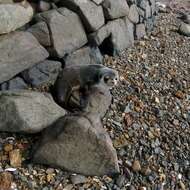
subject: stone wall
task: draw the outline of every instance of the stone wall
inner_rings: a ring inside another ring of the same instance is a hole
[[[110,55],[114,55],[118,54],[125,49],[134,45],[134,40],[142,38],[146,33],[151,31],[153,27],[156,13],[155,0],[56,0],[48,1],[42,0],[37,3],[37,1],[31,0],[29,3],[24,0],[19,3],[13,3],[12,0],[0,0],[0,86],[0,90],[24,89],[30,87],[37,87],[51,83],[54,83],[58,73],[65,65],[76,64],[102,63],[102,55],[106,54]]]

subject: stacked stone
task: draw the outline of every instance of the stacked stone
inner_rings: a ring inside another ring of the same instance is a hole
[[[60,167],[76,173],[81,173],[87,175],[101,175],[114,174],[119,172],[118,161],[116,151],[109,136],[103,128],[100,118],[105,114],[111,103],[112,98],[110,92],[100,88],[95,87],[90,94],[88,108],[86,114],[70,115],[66,113],[68,112],[57,105],[50,94],[27,90],[22,90],[31,87],[39,87],[50,83],[54,83],[60,70],[69,65],[84,64],[102,63],[102,54],[109,54],[113,55],[118,54],[125,49],[133,46],[135,39],[139,39],[145,35],[147,31],[151,30],[153,26],[155,13],[155,0],[53,0],[30,1],[31,5],[25,0],[16,3],[12,0],[0,0],[0,108],[0,131],[23,133],[36,133],[43,130],[41,141],[34,146],[33,159],[34,162]]]
[[[156,9],[155,6],[155,0],[64,0],[54,0],[50,1],[42,0],[38,2],[30,0],[30,4],[25,0],[16,4],[11,0],[0,0],[0,66],[0,90],[21,89],[26,88],[29,86],[35,87],[54,82],[60,69],[66,65],[75,64],[81,64],[102,63],[102,54],[108,54],[113,55],[118,54],[125,49],[134,45],[134,39],[139,39],[146,35],[146,31],[151,31],[153,27]]]

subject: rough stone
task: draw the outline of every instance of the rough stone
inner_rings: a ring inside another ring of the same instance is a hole
[[[148,0],[146,3],[145,16],[146,18],[150,18],[152,16],[151,5],[150,7]]]
[[[156,11],[156,1],[154,0],[150,0],[151,7],[152,13],[152,15],[155,15]]]
[[[136,24],[139,22],[139,15],[137,6],[134,4],[130,6],[128,17],[130,20],[132,22]]]
[[[48,52],[41,46],[33,35],[27,32],[14,32],[7,35],[4,35],[0,36],[0,56],[1,54],[0,63],[0,83],[9,80],[22,71],[45,59],[49,56]]]
[[[186,36],[190,37],[190,24],[187,24],[182,22],[180,25],[179,29],[179,33]]]
[[[51,7],[51,3],[44,0],[40,0],[38,4],[38,10],[42,12],[50,10]]]
[[[105,0],[91,0],[98,5],[99,5]]]
[[[1,84],[0,86],[0,90],[15,90],[26,89],[28,86],[27,85],[22,78],[18,77],[16,77],[8,81]]]
[[[28,29],[28,32],[30,32],[34,35],[41,45],[45,47],[49,47],[52,46],[51,40],[50,37],[50,32],[49,32],[47,24],[45,22],[41,21],[42,22],[39,22],[35,24]]]
[[[71,11],[66,8],[62,8],[55,10],[51,10],[41,13],[36,16],[37,21],[45,21],[47,24],[50,31],[50,38],[52,41],[52,48],[48,49],[51,55],[56,57],[60,57],[60,58],[67,54],[72,52],[78,49],[87,43],[87,38],[82,24],[79,17],[78,18],[77,14]]]
[[[88,180],[85,176],[81,175],[73,175],[72,174],[71,179],[72,184],[76,185],[79,184],[86,183]]]
[[[128,34],[128,30],[125,21],[122,19],[117,19],[113,21],[109,21],[106,25],[101,28],[96,32],[90,35],[89,34],[89,38],[90,42],[98,46],[100,46],[103,42],[104,40],[109,38],[109,46],[107,43],[107,46],[113,47],[113,54],[117,54],[124,50],[125,49],[131,46],[131,40]]]
[[[134,44],[134,24],[129,20],[127,16],[124,18],[124,21],[126,25],[126,27],[128,39],[129,46],[133,46]]]
[[[11,184],[13,181],[13,177],[11,173],[7,172],[0,172],[0,189],[3,190],[10,190],[11,188]]]
[[[7,4],[0,4],[0,34],[4,34],[16,30],[16,29],[21,27],[27,23],[32,19],[33,14],[33,10],[29,3],[28,4],[25,0],[23,5],[23,3]]]
[[[22,76],[27,83],[34,87],[37,87],[48,84],[49,83],[54,84],[55,81],[57,77],[59,72],[61,69],[61,63],[57,61],[46,60],[42,62],[29,69],[22,72]]]
[[[98,48],[93,47],[93,48],[87,46],[85,47],[84,47],[72,53],[65,57],[64,62],[65,60],[65,65],[68,66],[66,65],[77,64],[95,64],[100,63],[100,65],[103,61],[103,58]]]
[[[99,85],[98,87],[98,85],[91,88],[89,94],[90,94],[87,107],[86,106],[85,112],[93,114],[98,115],[101,117],[103,117],[108,109],[111,103],[112,97],[109,90],[107,90],[103,87]],[[80,106],[80,96],[78,92],[77,91],[73,92],[73,93],[69,102],[69,107],[71,107],[75,108]]]
[[[103,4],[102,4],[104,11],[104,12],[106,19],[111,20],[118,18],[123,17],[127,15],[128,15],[129,11],[129,7],[126,1],[127,0],[104,0]]]
[[[105,22],[103,10],[102,6],[99,6],[92,2],[93,1],[86,0],[82,1],[78,0],[63,0],[59,3],[63,6],[65,6],[71,10],[72,10],[77,13],[80,17],[85,27],[88,32],[93,32],[97,30],[102,26],[103,26]]]
[[[33,91],[21,90],[19,91],[2,91],[0,94],[0,131],[13,132],[35,133],[38,132],[54,123],[60,117],[65,115],[66,112],[54,102],[50,94],[44,93],[35,92]]]
[[[143,24],[137,24],[136,27],[136,34],[135,35],[136,39],[140,39],[146,35],[145,25]]]
[[[94,175],[101,176],[107,174],[111,174],[118,173],[119,171],[117,156],[115,149],[113,147],[112,142],[109,136],[105,131],[102,126],[100,119],[94,115],[86,115],[84,116],[81,115],[77,116],[66,116],[61,118],[53,125],[45,130],[39,144],[36,144],[36,149],[34,149],[34,153],[33,162],[53,166],[60,167],[73,172],[78,173],[85,175]]]

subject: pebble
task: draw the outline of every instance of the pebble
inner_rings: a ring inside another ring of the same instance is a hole
[[[76,185],[77,184],[81,184],[87,182],[87,178],[85,176],[81,175],[73,175],[72,174],[71,179],[72,184]]]
[[[15,149],[10,152],[9,153],[10,165],[13,167],[20,167],[21,166],[22,160],[21,154],[19,149]]]
[[[13,177],[11,173],[7,172],[0,172],[0,190],[10,190],[11,186],[11,184],[13,181]]]
[[[125,175],[119,175],[116,181],[117,186],[121,188],[125,183],[126,179]]]
[[[5,152],[9,152],[13,150],[13,145],[11,144],[5,144],[4,149]]]
[[[132,165],[132,168],[134,172],[139,172],[141,169],[141,165],[139,160],[135,160]]]

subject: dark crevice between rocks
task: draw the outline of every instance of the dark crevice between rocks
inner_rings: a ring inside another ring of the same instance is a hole
[[[112,42],[112,35],[111,34],[106,38],[104,40],[99,46],[100,51],[102,55],[108,55],[113,56],[114,54],[114,46]]]

